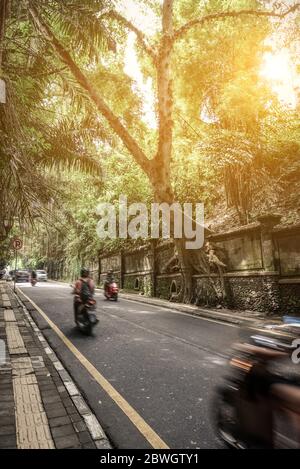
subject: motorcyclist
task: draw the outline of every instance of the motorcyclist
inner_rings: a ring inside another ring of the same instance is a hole
[[[37,283],[37,274],[35,270],[32,270],[30,274],[30,279],[32,287],[33,286]]]
[[[113,270],[110,269],[107,273],[107,274],[104,284],[104,290],[106,291],[110,284],[111,285],[114,281],[114,277]]]
[[[32,270],[31,273],[31,279],[37,280],[35,279],[37,279],[37,275],[35,270]]]
[[[82,268],[80,274],[80,278],[76,282],[74,288],[74,310],[75,322],[79,311],[79,307],[89,302],[93,297],[95,289],[95,285],[94,282],[90,276],[90,271],[86,268]]]

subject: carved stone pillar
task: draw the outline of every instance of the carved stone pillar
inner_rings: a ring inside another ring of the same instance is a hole
[[[281,216],[276,214],[266,214],[258,217],[258,221],[260,222],[261,226],[261,240],[262,252],[263,266],[264,270],[268,272],[272,272],[276,271],[276,264],[275,259],[276,259],[274,242],[272,233],[273,229],[281,220]]]

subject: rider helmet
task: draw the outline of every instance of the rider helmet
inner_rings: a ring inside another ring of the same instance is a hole
[[[90,270],[86,268],[82,268],[81,271],[81,277],[88,277],[90,273],[89,271]]]

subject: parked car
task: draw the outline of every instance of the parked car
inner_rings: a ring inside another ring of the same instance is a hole
[[[48,280],[47,276],[47,272],[44,270],[38,270],[36,271],[37,277],[37,281],[46,281]]]
[[[15,278],[16,282],[29,282],[30,280],[30,275],[29,271],[25,270],[17,270],[15,274]]]

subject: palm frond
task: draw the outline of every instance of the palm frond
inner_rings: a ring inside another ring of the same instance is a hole
[[[51,6],[45,2],[45,14],[62,39],[66,40],[74,53],[85,54],[89,61],[98,61],[100,56],[101,51],[110,50],[115,50],[115,44],[109,32],[99,20],[99,16],[108,6],[110,2],[106,1],[88,0],[84,2],[74,0],[61,2],[62,1],[51,2]]]

